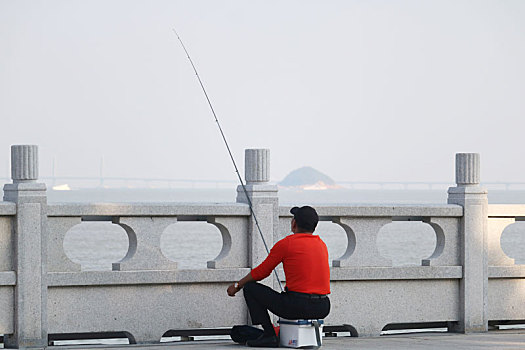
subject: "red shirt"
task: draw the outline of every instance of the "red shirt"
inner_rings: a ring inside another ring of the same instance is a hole
[[[330,273],[327,247],[320,237],[316,235],[303,233],[297,233],[288,236],[276,243],[271,250],[267,258],[258,266],[251,271],[252,278],[258,281],[263,279],[270,275],[272,271],[282,261],[286,278],[286,285],[289,291],[313,294],[330,294]]]

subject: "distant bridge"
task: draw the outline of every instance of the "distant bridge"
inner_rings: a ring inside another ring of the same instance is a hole
[[[346,188],[355,189],[389,189],[396,190],[394,189],[413,190],[439,190],[453,186],[452,182],[436,182],[414,181],[389,181],[385,182],[375,181],[337,181],[336,183]],[[497,190],[525,190],[525,182],[483,182],[480,184],[488,189]]]
[[[146,188],[230,188],[234,187],[238,184],[238,180],[196,179],[149,178],[127,177],[117,177],[59,176],[45,176],[38,179],[51,187],[67,184],[75,188],[83,188],[104,187],[111,188],[115,187]],[[453,186],[452,182],[448,182],[408,181],[336,181],[337,184],[347,189],[368,190],[440,190]],[[525,182],[501,182],[485,182],[481,185],[492,190],[525,190]],[[0,178],[3,183],[8,183],[12,180],[8,178]]]

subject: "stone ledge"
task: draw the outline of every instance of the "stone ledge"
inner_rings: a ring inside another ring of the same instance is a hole
[[[396,205],[392,206],[378,205],[348,205],[346,206],[314,206],[320,216],[332,217],[459,217],[463,216],[463,208],[458,205]],[[292,217],[289,211],[291,207],[282,205],[279,209],[279,217]]]
[[[16,215],[16,204],[9,202],[0,202],[0,215]]]
[[[515,265],[511,266],[489,266],[489,270],[488,274],[490,279],[520,278],[525,278],[525,265]]]
[[[204,203],[200,204],[190,203],[56,203],[48,205],[47,212],[48,216],[59,216],[134,216],[187,216],[249,216],[250,212],[249,208],[246,204],[228,203]]]
[[[237,281],[246,275],[250,270],[249,268],[238,268],[234,269],[213,269],[191,270],[163,270],[141,271],[95,271],[73,272],[54,272],[48,273],[48,287],[81,286],[116,285],[134,285],[157,284],[177,284],[200,283],[225,283]]]
[[[3,271],[5,272],[0,272],[0,286],[15,286],[16,284],[16,273],[13,271]]]
[[[331,267],[330,272],[330,277],[332,282],[343,281],[353,281],[382,280],[386,281],[391,280],[424,280],[447,279],[460,279],[463,277],[462,270],[462,266],[409,266],[405,267]],[[281,269],[277,269],[280,280],[285,281],[284,271]]]
[[[169,271],[163,270],[141,271],[95,271],[73,272],[56,272],[48,273],[48,287],[115,285],[173,284],[202,283],[226,283],[236,281],[245,276],[251,270],[247,268],[239,268],[237,269],[213,269],[191,270],[177,270]],[[417,280],[440,279],[462,279],[462,266],[437,266],[423,267],[415,266],[413,267],[377,267],[331,268],[331,281],[386,280]],[[284,273],[281,268],[278,272],[280,278],[284,281]]]
[[[347,281],[370,280],[416,280],[449,279],[462,279],[462,266],[410,266],[406,267],[341,267],[331,268],[331,281]]]

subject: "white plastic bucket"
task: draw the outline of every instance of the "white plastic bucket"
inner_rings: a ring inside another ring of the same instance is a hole
[[[322,330],[324,322],[323,320],[294,320],[280,319],[278,322],[280,326],[279,334],[280,340],[280,346],[293,348],[297,348],[309,346],[322,346]],[[313,321],[317,321],[319,325],[318,336],[316,334],[316,330]]]

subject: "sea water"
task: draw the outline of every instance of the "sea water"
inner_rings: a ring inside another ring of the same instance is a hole
[[[112,262],[118,262],[126,255],[128,248],[128,236],[120,226],[107,222],[85,222],[72,228],[67,234],[63,243],[66,254],[71,260],[81,265],[82,270],[110,270]],[[445,204],[447,195],[446,190],[334,190],[314,191],[279,189],[279,205],[305,205],[384,204]],[[236,189],[85,189],[68,191],[48,191],[48,202],[94,202],[98,203],[121,202],[235,202]],[[161,252],[169,259],[178,263],[180,269],[205,269],[207,261],[212,260],[219,254],[222,246],[221,234],[215,226],[204,222],[179,222],[169,226],[161,236]],[[394,222],[383,227],[377,236],[377,245],[380,255],[392,261],[392,266],[421,265],[421,260],[431,256],[436,246],[436,235],[430,225],[420,222]],[[525,223],[517,223],[508,227],[502,235],[501,244],[505,253],[516,260],[516,264],[525,264]],[[327,244],[330,260],[336,259],[344,254],[348,244],[345,232],[339,225],[324,221],[319,223],[316,232]],[[525,191],[489,191],[489,203],[525,203]]]

